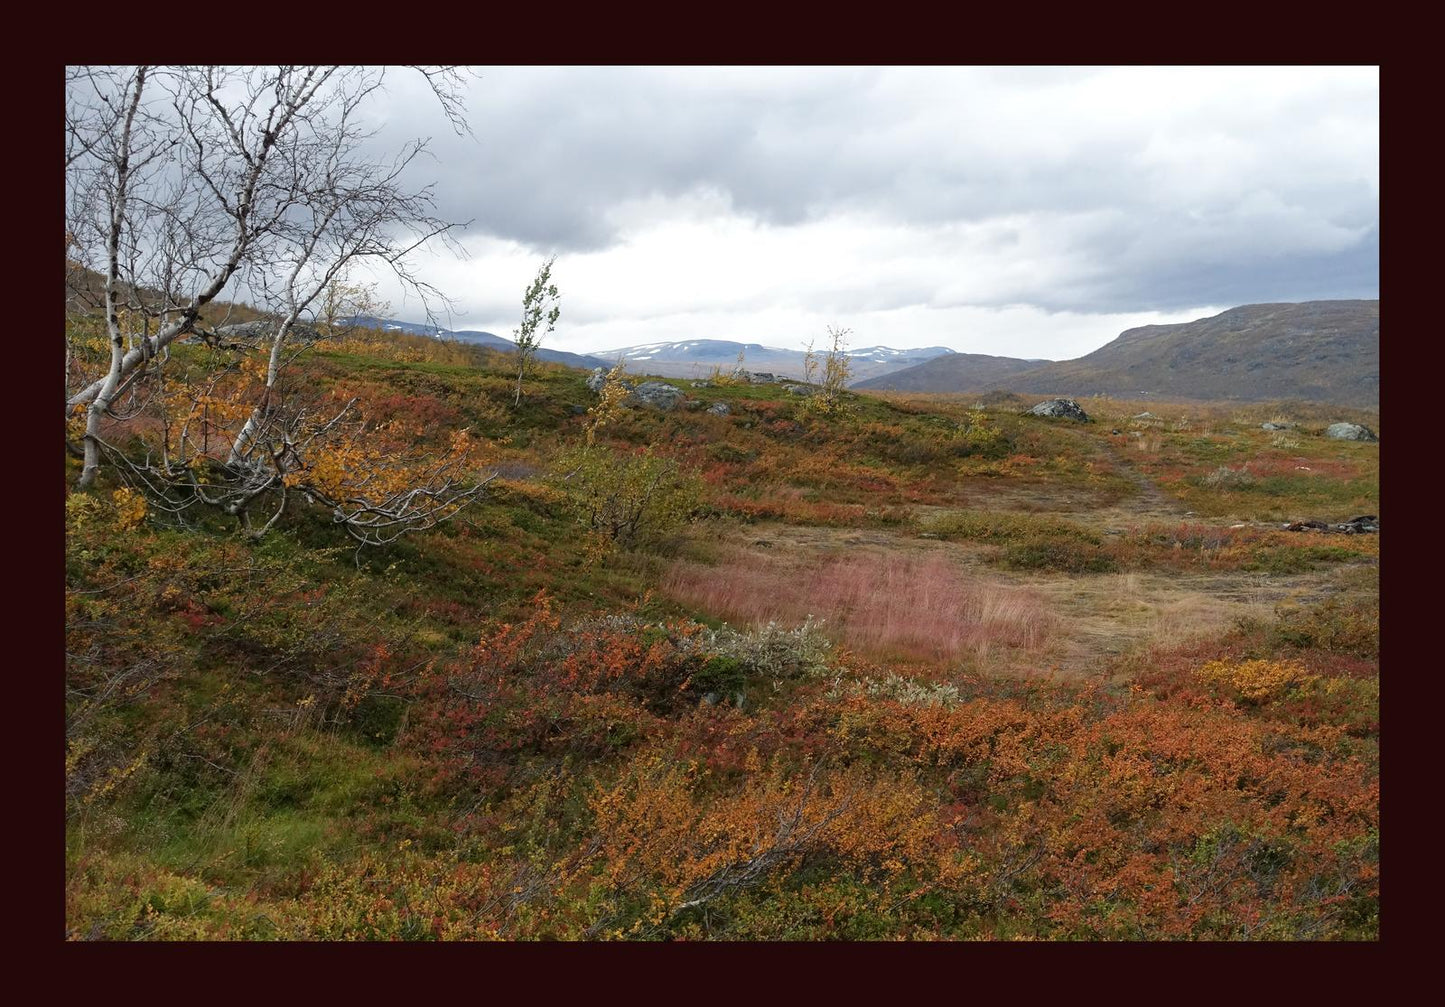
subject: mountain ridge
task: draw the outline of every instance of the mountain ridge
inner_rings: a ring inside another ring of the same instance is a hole
[[[708,339],[692,339],[655,342],[599,351],[596,355],[614,361],[620,358],[630,365],[642,365],[650,373],[666,377],[705,378],[714,367],[728,372],[738,365],[738,355],[742,354],[742,367],[751,371],[760,371],[796,379],[805,378],[805,351],[728,340]],[[855,381],[886,375],[928,360],[956,353],[952,349],[940,346],[902,349],[879,345],[847,350]],[[821,362],[822,351],[816,351]]]
[[[1295,398],[1358,406],[1379,405],[1379,300],[1375,299],[1268,303],[1244,305],[1188,322],[1128,328],[1098,350],[1072,360],[1028,364],[1017,359],[962,355],[1000,362],[990,369],[968,369],[966,361],[930,361],[854,386],[861,390],[895,390],[929,392],[972,392],[1002,388],[1024,394],[1104,395],[1208,400],[1263,401]]]
[[[410,334],[429,336],[440,339],[449,338],[506,352],[516,352],[516,345],[513,340],[484,330],[454,330],[430,324],[409,322],[393,319],[384,319],[373,316],[353,316],[340,320],[345,324],[377,329],[383,331],[398,331]],[[599,357],[540,347],[536,351],[536,359],[584,369],[610,366],[608,361]]]

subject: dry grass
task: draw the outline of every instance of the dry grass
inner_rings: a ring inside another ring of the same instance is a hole
[[[987,583],[960,573],[945,556],[866,552],[819,554],[792,559],[737,550],[714,567],[679,560],[663,580],[663,590],[673,598],[738,624],[798,623],[810,616],[825,620],[825,628],[843,644],[876,655],[922,660],[952,660],[968,656],[983,660],[996,648],[1036,650],[1045,643],[1056,621],[1037,593],[1032,589]]]

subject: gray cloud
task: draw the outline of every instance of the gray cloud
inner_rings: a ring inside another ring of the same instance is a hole
[[[431,133],[436,160],[421,167],[435,178],[440,210],[451,219],[473,220],[471,233],[516,241],[537,254],[598,252],[627,241],[628,205],[716,192],[733,213],[779,229],[844,215],[920,229],[990,225],[971,249],[1001,258],[1029,256],[996,291],[969,293],[972,305],[1027,303],[1050,311],[1121,312],[1258,301],[1378,295],[1378,73],[1372,70],[806,69],[508,69],[485,70],[470,90],[474,139],[450,136],[417,81],[396,77],[381,116],[380,144]],[[838,292],[828,307],[928,302],[937,292],[896,283],[875,292]]]

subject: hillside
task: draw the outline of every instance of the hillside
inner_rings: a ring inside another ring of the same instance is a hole
[[[853,387],[859,390],[883,390],[929,392],[944,390],[977,390],[1008,387],[1011,379],[1038,366],[1040,361],[969,353],[955,353],[855,383]]]
[[[65,926],[68,939],[271,940],[1377,939],[1379,904],[1379,535],[1284,531],[1282,523],[1379,515],[1379,445],[1325,438],[1329,421],[1368,418],[1335,408],[1292,406],[1290,430],[1261,430],[1281,406],[1165,406],[1103,401],[1085,426],[950,400],[926,404],[845,393],[836,410],[770,385],[678,385],[684,400],[671,411],[603,405],[581,371],[543,365],[516,406],[510,360],[473,344],[365,330],[320,342],[295,360],[280,402],[333,447],[294,442],[310,461],[256,499],[266,534],[187,492],[161,507],[130,474],[200,411],[211,438],[260,394],[231,351],[184,340],[173,345],[165,391],[108,422],[109,460],[92,491],[75,489],[80,460],[66,456]],[[464,449],[482,490],[455,516],[384,545],[359,549],[316,493],[397,494]],[[77,368],[104,366],[104,328],[82,317],[67,332]],[[225,437],[197,459],[209,494],[227,477]],[[324,420],[347,402],[356,415],[341,429]]]
[[[1127,330],[1102,348],[1075,360],[1039,364],[1010,375],[979,375],[950,366],[948,361],[927,362],[891,376],[889,386],[924,392],[963,392],[1002,388],[1027,394],[1106,395],[1147,399],[1217,401],[1305,400],[1363,407],[1379,405],[1379,300],[1346,300],[1247,305],[1189,323],[1148,326]],[[858,387],[882,387],[872,382]]]
[[[374,328],[387,332],[400,332],[462,342],[482,346],[505,353],[515,353],[516,345],[513,340],[483,330],[454,330],[434,325],[408,322],[392,319],[382,319],[369,316],[358,316],[342,320],[348,324]],[[607,360],[598,357],[551,349],[544,346],[537,349],[535,357],[539,360],[588,370],[600,366],[610,366]]]
[[[629,346],[600,352],[595,355],[611,361],[624,360],[630,372],[680,378],[705,378],[715,369],[731,372],[742,353],[744,369],[800,380],[804,377],[804,351],[724,340],[700,339]],[[854,383],[890,374],[928,360],[952,355],[954,351],[944,347],[933,347],[902,349],[883,346],[849,348],[848,353]]]

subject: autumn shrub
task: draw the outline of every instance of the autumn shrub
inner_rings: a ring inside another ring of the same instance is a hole
[[[1204,681],[1221,686],[1244,701],[1257,704],[1282,697],[1292,689],[1314,682],[1316,678],[1308,674],[1303,666],[1296,661],[1256,659],[1241,662],[1223,661],[1208,662],[1195,672]]]
[[[1079,524],[1020,512],[1002,511],[956,510],[938,515],[925,523],[924,530],[932,535],[945,540],[961,540],[1003,544],[1019,543],[1047,539],[1056,539],[1098,545],[1099,537]]]
[[[1277,612],[1277,620],[1271,632],[1278,641],[1302,648],[1317,648],[1321,650],[1367,657],[1378,657],[1380,645],[1379,603],[1347,604],[1334,597],[1312,606],[1282,606]]]
[[[660,751],[638,753],[614,787],[599,788],[590,802],[597,837],[594,857],[600,913],[588,936],[612,938],[659,935],[798,867],[806,858],[831,857],[853,875],[885,885],[905,871],[905,863],[925,855],[936,835],[926,794],[911,774],[818,764],[796,768],[780,757],[765,763],[754,754],[737,783],[720,790],[695,761],[682,762]]]
[[[1117,560],[1097,545],[1063,539],[1015,543],[1006,546],[998,561],[1004,566],[1019,570],[1043,570],[1073,573],[1105,573],[1118,571]]]
[[[563,454],[554,467],[554,484],[567,496],[581,524],[610,542],[625,548],[658,538],[679,528],[692,517],[701,499],[701,479],[673,459],[656,453],[651,447],[635,452],[614,451],[599,445],[586,445]]]

